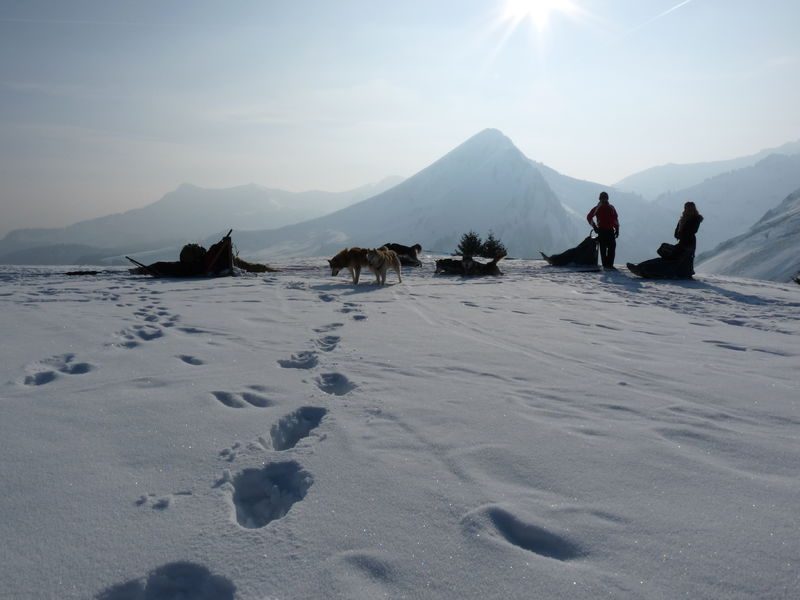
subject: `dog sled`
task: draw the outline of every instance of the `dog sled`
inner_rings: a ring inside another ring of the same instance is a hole
[[[548,255],[541,252],[542,257],[552,266],[566,266],[591,267],[598,268],[598,239],[590,234],[577,246],[555,255]]]
[[[657,252],[660,256],[637,264],[627,263],[627,267],[630,272],[643,278],[656,279],[693,279],[694,269],[695,248],[694,244],[681,248],[677,245],[662,243]]]
[[[249,272],[259,273],[276,270],[265,265],[247,262],[234,256],[231,236],[232,228],[221,240],[207,249],[197,244],[188,244],[183,247],[180,254],[179,261],[161,261],[146,265],[128,256],[124,257],[137,266],[129,271],[133,274],[148,275],[155,277],[175,277],[179,278],[200,277],[222,277],[234,275],[236,268]]]

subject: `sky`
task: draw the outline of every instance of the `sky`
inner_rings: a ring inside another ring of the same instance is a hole
[[[499,128],[528,156],[570,176],[608,184],[653,165],[734,158],[800,138],[800,3],[795,0],[424,0],[256,1],[74,1],[0,0],[0,235],[19,227],[57,226],[150,204],[185,181],[209,188],[253,183],[290,190],[347,190],[393,175],[410,176],[484,128]]]

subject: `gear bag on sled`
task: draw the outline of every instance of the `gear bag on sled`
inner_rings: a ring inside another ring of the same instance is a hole
[[[694,274],[693,268],[695,253],[695,244],[693,243],[683,248],[678,245],[663,243],[658,249],[659,258],[651,259],[638,264],[626,263],[630,272],[643,278],[656,279],[692,279]]]
[[[592,266],[596,267],[598,263],[598,239],[590,234],[577,246],[558,254],[549,256],[542,252],[541,255],[550,265],[557,266],[567,266],[571,265],[582,266]]]

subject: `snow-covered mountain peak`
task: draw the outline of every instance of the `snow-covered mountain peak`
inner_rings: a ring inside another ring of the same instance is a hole
[[[302,255],[324,255],[345,245],[368,246],[380,245],[388,240],[404,243],[420,243],[426,249],[448,252],[455,248],[461,235],[472,229],[484,237],[490,230],[502,240],[511,254],[517,256],[538,256],[539,251],[552,252],[574,245],[578,235],[575,218],[567,213],[535,165],[504,135],[496,129],[487,129],[473,136],[421,171],[384,193],[312,222],[291,227],[279,232],[239,236],[239,246],[271,257],[287,249]],[[295,240],[305,240],[300,246]]]
[[[497,129],[486,129],[471,137],[448,153],[438,162],[460,160],[485,160],[494,157],[505,156],[509,153],[518,154],[523,160],[525,157],[507,136]]]

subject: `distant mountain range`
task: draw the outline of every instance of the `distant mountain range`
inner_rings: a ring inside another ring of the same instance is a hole
[[[413,177],[385,193],[318,219],[267,232],[245,232],[236,239],[241,248],[267,261],[271,258],[329,254],[347,245],[375,245],[389,241],[421,244],[427,251],[450,253],[455,247],[461,234],[471,229],[484,236],[490,230],[501,239],[513,256],[538,257],[540,250],[548,253],[574,246],[590,231],[584,217],[595,202],[600,191],[607,189],[620,216],[621,230],[617,255],[618,262],[637,261],[653,257],[660,242],[673,241],[672,234],[686,200],[695,200],[706,218],[698,236],[700,252],[744,231],[800,184],[800,155],[770,155],[751,166],[720,175],[679,193],[663,195],[655,202],[647,202],[641,195],[617,190],[600,184],[571,178],[524,156],[503,133],[492,129],[483,131]]]
[[[171,247],[201,240],[213,232],[230,229],[258,229],[279,227],[309,219],[341,208],[381,192],[403,180],[399,177],[390,177],[379,182],[343,192],[310,191],[297,193],[250,184],[226,189],[206,189],[184,184],[157,201],[145,207],[77,223],[63,228],[13,230],[0,241],[0,263],[59,264],[92,263],[108,256]]]
[[[697,259],[697,270],[701,272],[786,282],[790,281],[800,270],[800,188],[787,197],[776,207],[768,212],[744,234],[728,240]]]
[[[654,200],[663,194],[675,193],[697,185],[710,178],[740,169],[752,166],[768,156],[775,154],[792,155],[800,153],[800,140],[788,143],[776,148],[766,149],[752,155],[726,160],[710,162],[683,164],[666,164],[650,168],[626,177],[614,184],[615,188],[621,191],[635,192],[642,195],[646,200]]]
[[[243,257],[267,262],[299,256],[328,256],[348,245],[376,246],[386,242],[420,243],[427,252],[452,253],[463,234],[472,229],[485,237],[490,231],[505,244],[512,256],[531,258],[576,246],[590,231],[584,218],[602,190],[608,191],[620,215],[621,230],[616,262],[637,261],[653,257],[660,242],[669,241],[685,200],[694,200],[705,218],[698,235],[698,252],[708,251],[728,239],[744,233],[760,218],[800,186],[800,142],[740,159],[700,165],[668,165],[683,171],[681,182],[727,168],[676,192],[661,193],[654,201],[647,201],[639,191],[625,191],[566,176],[525,156],[504,134],[492,128],[482,131],[404,182],[397,178],[342,193],[314,192],[294,193],[251,185],[212,191],[184,184],[145,208],[82,222],[65,228],[15,230],[0,241],[0,263],[55,264],[124,264],[125,253],[145,262],[176,259],[184,242],[212,243],[232,227],[236,247]],[[659,168],[623,180],[625,187],[640,180],[647,191],[657,189],[647,181]],[[702,265],[709,271],[719,264],[709,260]]]
[[[686,200],[695,201],[698,208],[705,218],[698,235],[698,252],[708,251],[728,239],[744,233],[768,211],[775,207],[789,194],[800,187],[800,154],[788,156],[776,154],[763,159],[755,165],[713,177],[702,183],[673,194],[662,195],[654,203],[667,209],[674,215],[679,215]]]

